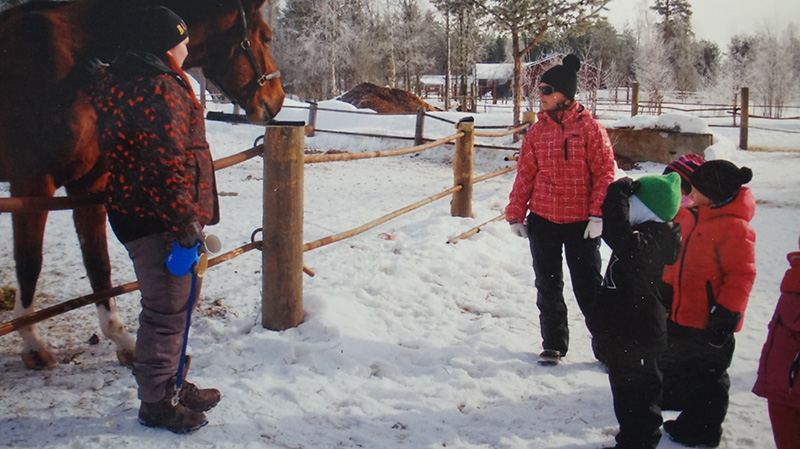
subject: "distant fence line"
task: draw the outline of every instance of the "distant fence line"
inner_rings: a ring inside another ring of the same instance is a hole
[[[769,117],[750,113],[751,109],[764,106],[749,104],[749,87],[743,87],[732,104],[677,102],[688,107],[677,106],[672,100],[659,102],[640,99],[638,82],[631,85],[632,92],[630,100],[621,101],[591,100],[592,106],[605,106],[630,105],[630,116],[638,115],[640,110],[646,109],[655,112],[658,116],[665,110],[682,112],[694,114],[701,118],[722,118],[727,116],[731,118],[731,125],[715,124],[709,124],[710,127],[740,128],[740,137],[739,148],[746,150],[748,146],[748,128],[785,133],[798,133],[797,131],[749,125],[749,119],[754,118],[772,120],[798,120],[800,116],[782,117]],[[409,137],[374,134],[322,129],[316,128],[317,112],[324,111],[351,114],[367,114],[375,116],[375,112],[354,111],[326,108],[320,108],[317,104],[312,102],[305,106],[288,105],[284,108],[309,109],[308,123],[318,132],[371,137],[401,139],[412,139]],[[415,145],[422,145],[426,140],[423,136],[425,117],[453,124],[457,122],[429,113],[420,108],[416,112],[417,116],[414,139]],[[514,150],[514,147],[475,145],[485,148]],[[475,129],[507,128],[503,126],[475,126]],[[800,106],[783,106],[782,109],[800,109]],[[681,96],[688,98],[688,93],[678,91],[680,101]],[[701,115],[698,113],[714,113],[715,111],[721,115]],[[620,112],[627,112],[629,109],[620,109]],[[314,137],[313,131],[308,137]],[[476,131],[476,135],[481,136],[480,132]],[[497,105],[491,107],[503,107]]]

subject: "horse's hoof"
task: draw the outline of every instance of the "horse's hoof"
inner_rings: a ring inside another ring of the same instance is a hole
[[[122,365],[128,367],[132,367],[135,359],[135,351],[131,350],[118,350],[117,355],[118,359]]]
[[[38,351],[31,350],[21,355],[23,361],[28,368],[37,370],[56,367],[58,363],[54,357],[46,350],[43,349]]]

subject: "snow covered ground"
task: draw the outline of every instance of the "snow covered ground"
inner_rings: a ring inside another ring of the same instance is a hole
[[[308,252],[304,260],[318,275],[304,278],[305,321],[296,328],[277,333],[261,328],[260,254],[255,250],[209,271],[190,335],[191,381],[223,390],[223,401],[208,414],[210,425],[187,437],[143,427],[135,420],[139,404],[131,371],[118,365],[111,342],[87,343],[99,330],[92,306],[41,323],[39,328],[62,364],[53,370],[28,371],[17,356],[21,340],[15,333],[0,338],[0,447],[30,448],[187,447],[232,448],[598,448],[612,443],[617,428],[606,374],[594,360],[580,312],[567,285],[572,340],[569,355],[559,367],[538,367],[535,357],[541,349],[530,256],[526,242],[511,234],[504,222],[491,223],[473,237],[450,245],[446,240],[502,213],[514,177],[512,173],[475,185],[473,218],[451,218],[448,199],[440,200],[351,239]],[[800,152],[736,152],[737,129],[715,129],[715,154],[754,169],[752,188],[759,202],[755,220],[758,273],[731,370],[731,401],[721,448],[767,448],[773,445],[765,401],[750,392],[789,251],[797,250],[800,215]],[[444,190],[452,185],[451,148],[437,148],[416,156],[306,165],[305,179],[305,242],[345,231]],[[218,172],[223,222],[207,231],[222,237],[224,251],[244,244],[261,224],[262,165],[259,158]],[[46,233],[45,262],[38,289],[38,308],[89,293],[70,213],[51,212]],[[413,136],[414,116],[387,117],[320,112],[319,128]],[[208,136],[216,159],[250,147],[263,128],[208,121]],[[320,134],[307,140],[307,148],[365,150],[405,147],[409,142]],[[0,286],[15,285],[10,214],[1,214],[0,227]],[[135,280],[125,249],[110,237],[114,285]],[[507,166],[506,151],[479,150],[475,171],[480,175]],[[117,298],[129,330],[135,331],[139,306],[136,292]],[[792,147],[790,139],[752,132],[751,143],[776,149]],[[453,134],[452,124],[427,119],[426,138]],[[510,112],[476,115],[476,125],[510,124]],[[663,165],[646,162],[628,176],[662,172]],[[306,120],[306,111],[285,108],[279,120]],[[327,101],[321,107],[349,109],[349,105]],[[681,448],[664,436],[659,448]],[[620,117],[600,116],[607,126]],[[0,184],[0,195],[8,196],[8,184]],[[800,122],[780,125],[799,131]],[[10,320],[10,312],[0,312],[0,321]],[[463,114],[438,113],[454,120]],[[508,137],[492,144],[512,145]]]

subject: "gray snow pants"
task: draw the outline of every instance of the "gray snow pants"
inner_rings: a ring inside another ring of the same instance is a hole
[[[139,386],[138,395],[143,402],[157,402],[165,396],[166,385],[169,379],[177,374],[192,278],[191,274],[179,277],[172,275],[166,268],[165,260],[171,249],[171,237],[169,233],[159,233],[140,238],[125,244],[133,263],[142,298],[141,302],[142,308],[139,318],[139,326],[136,343],[136,358],[134,363],[133,372]],[[197,278],[196,293],[199,297],[201,278]]]

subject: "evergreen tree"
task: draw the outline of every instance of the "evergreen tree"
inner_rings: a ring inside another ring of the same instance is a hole
[[[507,61],[506,49],[507,41],[505,37],[498,35],[488,47],[486,52],[486,56],[484,62],[489,63],[503,63]]]
[[[696,43],[691,26],[691,6],[687,0],[655,0],[655,4],[650,8],[662,18],[658,25],[662,41],[666,47],[667,54],[673,68],[676,87],[683,91],[694,91],[699,85],[700,78],[696,68],[701,52]]]

